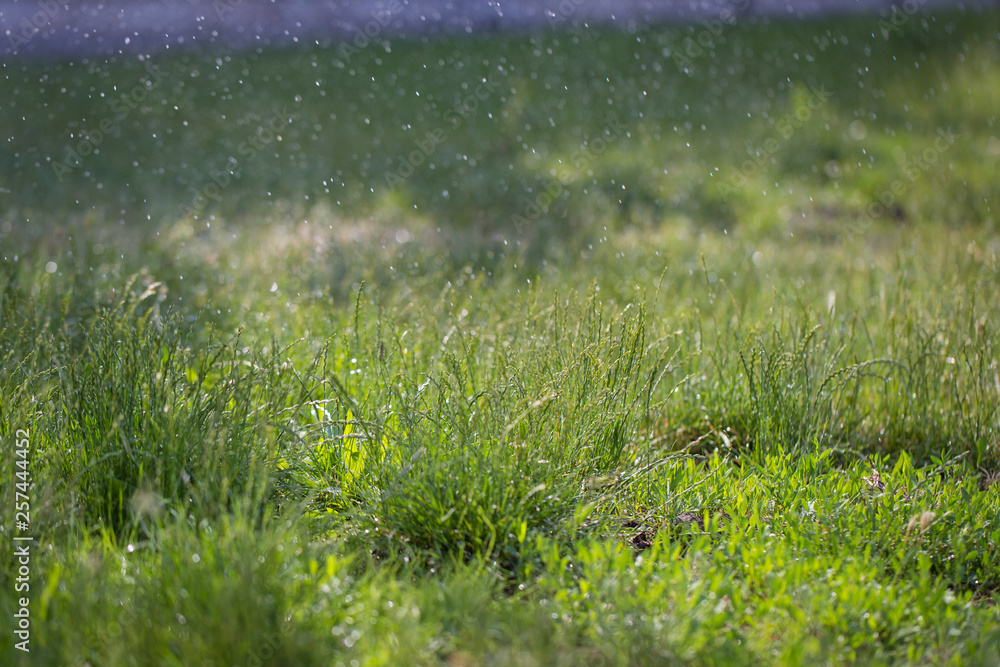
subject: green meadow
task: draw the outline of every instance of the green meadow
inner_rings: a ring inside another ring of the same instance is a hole
[[[566,27],[549,32],[379,40],[353,51],[334,41],[289,49],[197,50],[60,62],[0,61],[0,476],[0,649],[3,665],[281,665],[996,664],[1000,662],[1000,240],[994,207],[1000,199],[1000,13],[905,14],[731,25]]]

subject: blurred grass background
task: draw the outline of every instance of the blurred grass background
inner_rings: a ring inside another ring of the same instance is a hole
[[[524,35],[377,43],[341,58],[336,47],[260,52],[191,52],[42,64],[11,59],[3,64],[4,218],[14,224],[53,207],[79,218],[92,211],[135,225],[145,220],[172,226],[187,204],[201,229],[214,215],[238,222],[263,215],[308,218],[318,208],[335,216],[363,217],[375,210],[455,228],[511,235],[510,219],[557,178],[564,190],[529,232],[582,231],[597,221],[640,226],[684,219],[697,226],[765,228],[781,235],[790,223],[837,236],[844,226],[826,223],[858,214],[946,129],[961,138],[940,159],[907,180],[895,215],[900,221],[993,222],[988,208],[999,145],[993,125],[997,106],[995,17],[993,13],[902,15],[898,26],[872,15],[815,23],[723,24],[717,36],[698,23],[686,28],[576,29]],[[429,132],[444,135],[409,178],[386,183]],[[735,193],[726,190],[748,158],[763,163]],[[810,90],[830,90],[830,97],[798,121],[794,115],[809,99]],[[197,196],[232,174],[230,182],[204,201]],[[89,146],[97,150],[76,160],[68,151]],[[609,139],[609,112],[618,119],[617,135]]]

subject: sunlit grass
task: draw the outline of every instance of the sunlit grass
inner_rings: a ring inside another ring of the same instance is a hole
[[[0,436],[31,432],[32,653],[16,653],[10,632],[1,635],[5,664],[638,664],[995,663],[998,655],[1000,406],[998,241],[992,216],[995,76],[995,16],[956,16],[911,23],[887,41],[860,18],[822,25],[741,26],[688,77],[660,53],[683,36],[659,30],[403,43],[340,69],[326,50],[162,58],[171,74],[100,152],[62,182],[42,179],[26,156],[59,151],[86,103],[98,120],[104,104],[85,90],[141,74],[135,64],[6,64],[9,99],[51,110],[52,118],[24,115],[7,162],[20,195],[5,209],[0,271]],[[498,93],[440,148],[439,161],[390,191],[374,187],[471,80],[502,60],[515,93]],[[263,104],[301,95],[297,114],[273,156],[260,153],[211,207],[181,214],[194,186],[257,125]],[[808,103],[809,88],[822,85],[832,94],[789,139],[773,123]],[[900,157],[924,154],[948,126],[960,136],[911,180]],[[755,150],[769,153],[735,192],[720,188]],[[863,217],[896,180],[905,185],[882,215]],[[5,545],[1,586],[10,593],[17,561]],[[14,486],[4,483],[4,534],[11,535]],[[608,128],[604,106],[618,109],[629,135]],[[547,189],[560,194],[536,216],[528,208]],[[129,165],[155,148],[163,170]],[[895,70],[857,69],[896,56]],[[77,101],[56,104],[56,79]],[[17,601],[5,593],[0,610],[11,619]],[[3,458],[3,479],[14,480],[15,460]],[[21,87],[41,76],[47,92]]]

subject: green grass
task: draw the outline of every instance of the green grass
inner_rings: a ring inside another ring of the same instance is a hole
[[[0,88],[6,140],[0,212],[0,418],[3,530],[0,614],[11,620],[17,608],[14,510],[19,466],[12,444],[29,431],[31,654],[16,651],[12,623],[0,636],[4,665],[558,664],[996,664],[1000,659],[1000,442],[1000,304],[996,202],[998,14],[916,16],[884,35],[875,18],[730,27],[683,73],[671,56],[701,29],[647,28],[392,42],[339,62],[335,45],[266,52],[157,54],[153,74],[134,60],[64,63],[6,62]],[[147,96],[61,181],[51,166],[84,129],[97,127],[145,76]],[[500,83],[457,128],[447,110],[499,67]],[[428,132],[442,138],[407,179],[387,179]],[[287,105],[278,140],[240,152]],[[232,155],[240,176],[208,191]]]

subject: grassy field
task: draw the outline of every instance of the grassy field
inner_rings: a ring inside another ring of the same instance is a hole
[[[0,663],[15,665],[257,665],[996,664],[1000,661],[1000,239],[992,206],[1000,199],[1000,14],[909,15],[805,23],[558,30],[550,33],[374,43],[353,52],[334,42],[285,51],[168,53],[98,62],[0,62],[0,435],[1,439]],[[30,654],[14,631],[27,606]]]

